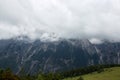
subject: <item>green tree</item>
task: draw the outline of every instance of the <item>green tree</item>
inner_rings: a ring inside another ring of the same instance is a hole
[[[45,76],[44,75],[40,73],[37,78],[36,80],[45,80]]]
[[[80,76],[77,80],[84,80],[83,77]]]
[[[7,69],[6,70],[2,72],[1,77],[1,79],[0,80],[19,80],[18,76],[14,75],[10,69],[9,68]]]

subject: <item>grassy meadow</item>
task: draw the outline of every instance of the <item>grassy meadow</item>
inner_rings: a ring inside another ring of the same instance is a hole
[[[120,80],[120,67],[115,67],[111,68],[107,68],[103,70],[105,71],[98,73],[99,72],[94,72],[86,75],[82,75],[83,80]],[[78,79],[80,76],[77,77],[67,78],[63,80],[78,80]]]

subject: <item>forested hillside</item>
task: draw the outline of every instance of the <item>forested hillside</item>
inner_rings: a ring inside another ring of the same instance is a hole
[[[80,80],[78,79],[83,80],[81,79],[85,78],[85,80],[88,80],[90,76],[89,75],[93,74],[92,76],[94,77],[94,75],[93,73],[96,72],[99,74],[94,74],[96,75],[101,74],[101,72],[104,76],[103,72],[104,73],[106,74],[106,69],[108,70],[107,72],[109,72],[110,69],[111,71],[111,67],[113,70],[115,69],[115,71],[112,71],[113,72],[109,74],[118,75],[120,75],[119,73],[120,69],[120,65],[98,65],[96,66],[92,66],[76,69],[65,72],[53,73],[45,73],[39,72],[39,73],[35,75],[25,74],[23,70],[21,73],[22,74],[14,74],[9,68],[4,70],[5,69],[0,69],[0,80]],[[118,71],[117,74],[116,73],[116,71]],[[113,78],[115,77],[117,76],[113,76]],[[77,76],[79,77],[76,77]],[[82,76],[84,77],[81,77]]]

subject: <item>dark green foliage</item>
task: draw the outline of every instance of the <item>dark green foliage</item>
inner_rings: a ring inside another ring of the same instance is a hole
[[[56,73],[57,74],[50,73],[48,74],[39,74],[37,78],[37,80],[61,80],[61,75]]]
[[[69,71],[61,73],[50,73],[46,74],[40,73],[36,75],[32,76],[34,75],[26,74],[24,73],[24,69],[21,70],[21,74],[17,75],[13,74],[11,70],[9,68],[5,70],[1,69],[0,70],[0,80],[62,80],[64,78],[78,76],[90,73],[97,71],[99,73],[103,72],[104,70],[104,68],[119,67],[120,67],[120,65],[98,65],[96,66],[91,66],[82,68],[76,69]],[[76,80],[85,80],[81,77],[80,77]]]
[[[104,69],[99,69],[97,72],[99,73],[104,72]]]
[[[83,77],[80,76],[77,80],[84,80]]]
[[[1,68],[0,73],[0,80],[19,80],[18,76],[14,75],[10,69],[9,68],[5,70],[2,70]]]
[[[20,80],[35,80],[37,78],[35,76],[25,75],[21,76],[20,75]]]
[[[100,73],[104,71],[104,68],[116,67],[120,67],[120,65],[116,64],[112,64],[114,65],[99,65],[86,67],[72,70],[71,71],[63,72],[62,75],[64,78],[69,77],[73,77],[86,74],[91,73],[97,71],[99,73]]]

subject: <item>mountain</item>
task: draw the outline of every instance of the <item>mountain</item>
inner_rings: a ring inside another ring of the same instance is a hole
[[[120,64],[120,43],[115,43],[105,42],[101,44],[93,44],[88,40],[70,39],[61,39],[57,41],[53,41],[49,42],[48,41],[44,42],[39,40],[33,41],[28,41],[30,40],[26,38],[24,39],[16,39],[0,40],[0,67],[3,68],[11,68],[14,72],[18,74],[19,73],[23,70],[27,73],[32,74],[34,74],[40,71],[46,72],[50,72],[63,71],[77,68],[91,65],[102,64]]]

